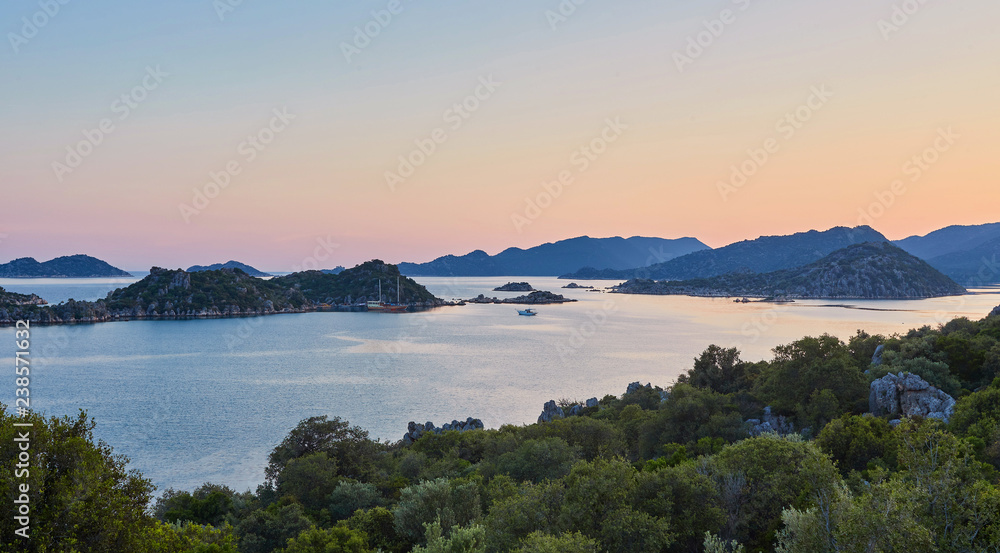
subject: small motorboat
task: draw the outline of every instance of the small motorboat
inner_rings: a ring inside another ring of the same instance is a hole
[[[521,310],[517,310],[518,314],[522,316],[533,316],[537,315],[537,313],[534,309],[528,308],[530,309]]]

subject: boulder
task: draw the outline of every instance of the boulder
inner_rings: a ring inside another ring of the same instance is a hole
[[[410,421],[407,426],[407,431],[404,435],[402,440],[405,445],[410,445],[426,433],[432,433],[439,434],[445,431],[453,430],[463,432],[471,430],[483,429],[485,426],[481,420],[470,417],[463,421],[454,420],[450,423],[446,423],[439,427],[435,427],[431,421],[421,424]]]
[[[547,422],[558,419],[565,418],[565,411],[557,405],[555,400],[550,400],[544,404],[542,412],[538,418],[537,423]]]
[[[951,396],[932,386],[917,375],[901,372],[895,375],[889,374],[872,382],[869,400],[869,409],[872,414],[879,416],[885,415],[893,418],[908,417],[937,418],[947,423],[953,412],[955,401]]]
[[[599,400],[595,397],[587,400],[585,405],[587,408],[598,407],[599,405]]]
[[[650,383],[648,383],[644,386],[640,382],[636,381],[638,382],[633,382],[628,385],[625,393],[628,394],[634,393],[644,387],[647,388],[651,389],[652,387]]]

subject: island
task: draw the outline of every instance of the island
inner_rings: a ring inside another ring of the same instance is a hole
[[[508,282],[507,284],[494,288],[493,291],[510,292],[531,292],[536,290],[528,283],[526,282]]]
[[[567,289],[586,289],[591,290],[596,289],[594,288],[596,287],[587,285],[587,286],[580,285],[574,282],[573,282],[569,284],[562,287],[562,288]]]
[[[842,248],[817,261],[798,268],[775,271],[767,273],[735,272],[710,278],[669,281],[657,281],[646,279],[633,279],[611,288],[614,293],[667,295],[683,295],[705,297],[737,297],[775,299],[919,299],[966,294],[967,290],[923,261],[888,242],[869,242]]]
[[[0,292],[0,326],[11,325],[18,320],[27,320],[37,324],[67,324],[133,320],[241,317],[326,310],[345,311],[367,311],[367,301],[397,301],[411,311],[451,304],[437,298],[422,286],[400,274],[396,266],[375,259],[336,275],[314,270],[267,280],[251,276],[239,269],[224,269],[190,272],[179,269],[152,268],[148,276],[130,286],[112,291],[106,298],[93,302],[72,300],[56,305],[46,305],[40,297]],[[380,282],[382,287],[381,299],[379,293]]]
[[[482,294],[472,299],[466,300],[464,302],[480,304],[526,304],[530,305],[553,304],[565,303],[579,301],[546,291],[533,291],[529,294],[511,298],[499,299],[495,297],[490,298]]]
[[[45,262],[39,262],[31,257],[27,257],[15,259],[5,264],[0,264],[0,278],[97,278],[120,277],[130,278],[134,276],[97,258],[81,254],[68,256],[58,257]]]
[[[248,275],[261,278],[262,277],[268,277],[273,276],[261,271],[251,266],[234,260],[231,260],[225,263],[218,263],[207,266],[196,265],[188,268],[186,272],[199,272],[211,270],[230,269],[239,269]]]

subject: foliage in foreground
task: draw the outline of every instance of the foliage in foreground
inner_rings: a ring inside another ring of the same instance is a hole
[[[409,446],[372,441],[365,431],[337,418],[317,417],[304,420],[271,452],[264,485],[249,493],[209,484],[192,491],[165,490],[151,506],[152,486],[92,435],[93,422],[85,416],[49,420],[33,414],[35,459],[30,481],[34,495],[33,540],[27,544],[14,540],[12,515],[1,520],[4,551],[57,551],[218,552],[486,553],[707,552],[1000,551],[1000,344],[1000,316],[977,321],[955,320],[936,329],[925,328],[890,338],[859,333],[846,343],[830,336],[808,337],[777,348],[771,362],[744,363],[736,350],[711,346],[662,398],[657,388],[643,388],[620,397],[608,396],[579,415],[548,423],[426,435]],[[869,382],[885,373],[911,371],[960,398],[949,425],[933,420],[890,421],[866,414]],[[1,412],[0,482],[14,494],[14,416]],[[747,419],[760,418],[765,405],[794,425],[793,433],[752,435]],[[885,345],[882,366],[868,364],[877,345]]]

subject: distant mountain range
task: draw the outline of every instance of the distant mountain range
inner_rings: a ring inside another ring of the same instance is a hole
[[[130,273],[117,268],[103,261],[87,255],[73,255],[56,258],[45,262],[40,262],[30,257],[16,259],[8,263],[0,265],[0,278],[90,278],[113,277],[133,277]]]
[[[923,236],[913,236],[893,243],[910,253],[925,260],[932,266],[967,287],[971,287],[1000,282],[1000,223],[972,226],[950,226]]]
[[[411,276],[556,276],[587,266],[605,269],[626,269],[645,266],[671,259],[693,252],[710,249],[696,238],[665,239],[640,237],[622,238],[594,238],[583,236],[525,249],[511,248],[492,256],[481,250],[477,250],[462,256],[447,255],[426,263],[399,263],[399,269],[405,274]]]
[[[225,263],[218,263],[208,266],[202,266],[198,265],[188,268],[186,272],[198,272],[211,270],[230,269],[239,269],[251,276],[258,277],[267,277],[272,276],[253,267],[237,261],[231,260]]]
[[[688,280],[656,281],[645,279],[630,280],[614,289],[617,293],[770,298],[774,297],[836,299],[914,299],[965,294],[966,289],[923,261],[888,242],[869,242],[840,249],[817,261],[801,267],[765,273],[730,273],[714,277]]]
[[[680,280],[711,277],[734,272],[763,273],[802,266],[814,262],[835,251],[854,244],[869,242],[887,242],[886,237],[867,226],[860,226],[855,228],[837,227],[822,232],[813,230],[784,236],[765,236],[752,240],[746,240],[716,249],[695,252],[647,267],[616,271],[587,268],[559,277],[569,279],[618,279],[622,280],[635,278]]]

